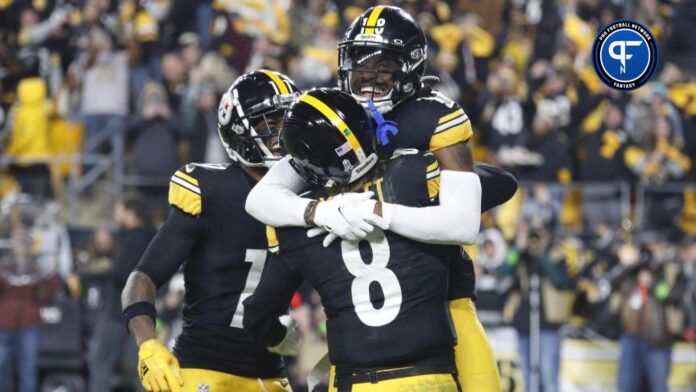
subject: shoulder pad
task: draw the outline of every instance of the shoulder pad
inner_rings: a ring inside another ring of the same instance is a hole
[[[430,142],[429,150],[433,151],[459,143],[468,141],[471,137],[473,133],[469,119],[464,110],[457,105],[439,113],[437,123]]]
[[[202,212],[202,202],[201,189],[198,180],[193,172],[195,167],[187,165],[176,171],[170,178],[168,201],[170,205],[174,206],[187,213],[194,216],[199,216]]]

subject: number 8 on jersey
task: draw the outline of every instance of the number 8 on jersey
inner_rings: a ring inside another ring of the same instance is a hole
[[[372,252],[372,262],[367,264],[360,254],[359,241],[341,241],[342,258],[349,272],[355,277],[351,286],[351,294],[356,313],[361,321],[365,324],[372,327],[379,327],[390,323],[397,317],[402,303],[402,292],[397,276],[387,266],[390,256],[390,248],[386,237],[383,231],[376,228],[371,234],[366,237]],[[376,309],[370,298],[370,287],[372,282],[376,282],[383,292],[384,300],[383,306]]]

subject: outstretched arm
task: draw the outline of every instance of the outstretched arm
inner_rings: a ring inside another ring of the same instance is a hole
[[[196,218],[173,208],[169,217],[146,250],[134,271],[129,276],[121,296],[123,313],[129,331],[134,337],[139,348],[139,361],[138,370],[141,381],[146,390],[165,390],[178,391],[183,382],[179,373],[179,362],[156,337],[155,323],[156,315],[155,304],[157,288],[169,280],[185,260],[196,241],[198,225]]]

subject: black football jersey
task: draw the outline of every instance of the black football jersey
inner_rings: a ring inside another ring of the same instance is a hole
[[[339,370],[387,367],[418,363],[449,364],[455,339],[447,306],[449,264],[461,261],[459,247],[419,243],[377,228],[363,241],[336,241],[326,248],[322,244],[322,237],[307,238],[306,228],[278,228],[268,245],[278,249],[271,257],[257,290],[245,303],[246,312],[245,327],[251,335],[269,345],[278,344],[284,331],[273,318],[285,311],[290,297],[302,280],[306,279],[320,294],[326,315],[330,360]],[[390,160],[381,176],[366,186],[364,190],[372,190],[379,200],[417,207],[429,206],[436,202],[438,168],[434,155],[413,150],[401,153]],[[315,198],[326,197],[324,189],[316,189],[305,196]]]
[[[423,91],[399,104],[389,112],[384,115],[384,119],[396,122],[399,131],[395,136],[391,137],[388,145],[382,149],[382,156],[391,156],[394,150],[399,149],[415,148],[421,151],[433,151],[462,142],[467,142],[472,136],[472,128],[468,117],[458,104],[436,91],[425,88]]]
[[[171,179],[168,200],[172,207],[169,218],[160,230],[139,263],[137,269],[148,274],[158,287],[164,283],[183,265],[185,284],[185,295],[183,313],[183,331],[176,341],[174,352],[182,367],[209,369],[249,377],[269,378],[279,376],[282,371],[280,357],[268,352],[265,346],[252,342],[242,328],[244,314],[242,301],[252,293],[259,281],[267,256],[266,227],[245,212],[245,199],[255,182],[238,164],[222,165],[189,164],[175,172]]]

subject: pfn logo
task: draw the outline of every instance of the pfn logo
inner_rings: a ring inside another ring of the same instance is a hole
[[[633,56],[633,54],[626,54],[626,47],[636,46],[640,46],[642,43],[642,41],[615,41],[610,44],[608,49],[610,57],[614,59],[619,60],[621,63],[620,73],[625,75],[626,71],[626,61],[631,59]],[[619,51],[617,54],[616,49],[619,46]]]
[[[631,20],[619,20],[604,27],[597,36],[594,42],[592,50],[592,58],[594,67],[597,74],[603,82],[614,89],[623,90],[631,90],[636,89],[648,82],[654,71],[657,61],[657,47],[654,37],[646,27],[639,23]]]

